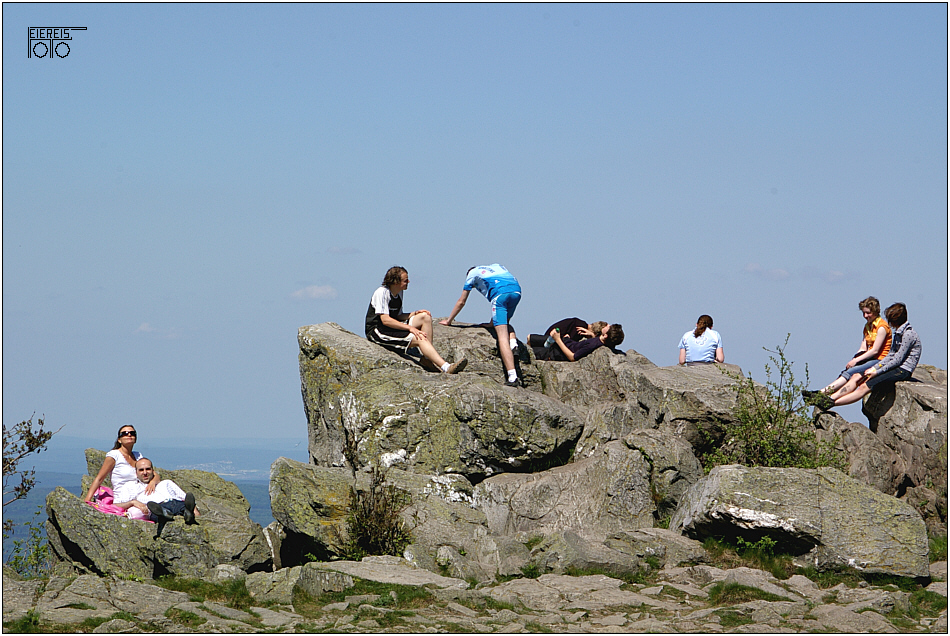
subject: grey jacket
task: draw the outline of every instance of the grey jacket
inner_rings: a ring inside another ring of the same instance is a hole
[[[886,357],[874,365],[879,375],[899,366],[900,368],[912,373],[915,369],[920,359],[922,349],[920,340],[909,321],[892,331],[892,342],[890,352]]]

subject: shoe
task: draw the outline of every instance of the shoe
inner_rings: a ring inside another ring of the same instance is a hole
[[[161,523],[165,523],[173,521],[173,517],[167,514],[163,507],[157,502],[148,502],[146,505],[149,510],[157,519]]]
[[[516,377],[514,380],[509,380],[505,382],[505,386],[512,387],[522,387],[523,385],[521,381],[521,379]]]
[[[428,371],[433,372],[441,372],[441,368],[440,368],[434,363],[426,358],[422,357],[419,361],[419,363],[422,367]]]
[[[808,390],[801,390],[801,394],[803,398],[808,399],[814,396],[817,392]]]
[[[836,406],[835,402],[831,397],[824,393],[818,391],[812,398],[814,405],[822,410],[828,410],[833,408]]]
[[[455,374],[461,372],[466,367],[468,362],[466,358],[463,357],[462,359],[450,365],[446,373],[449,374]]]
[[[184,500],[185,507],[183,514],[186,525],[193,525],[197,524],[195,517],[195,506],[196,504],[194,495],[191,492],[187,493]]]

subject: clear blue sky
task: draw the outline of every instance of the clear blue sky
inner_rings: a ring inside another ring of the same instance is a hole
[[[360,334],[368,300],[390,264],[410,270],[406,306],[448,315],[469,266],[500,261],[519,278],[525,293],[514,322],[522,337],[566,316],[623,323],[629,347],[661,365],[676,363],[678,340],[703,312],[713,315],[728,359],[762,380],[765,352],[792,332],[788,353],[801,375],[807,362],[815,386],[831,381],[857,348],[863,322],[856,302],[869,295],[904,303],[923,342],[923,362],[947,368],[947,8],[945,4],[637,5],[3,4],[3,420],[9,425],[36,413],[67,434],[108,446],[120,425],[133,423],[152,438],[305,437],[306,425],[299,389],[296,328],[330,320]],[[30,26],[77,26],[66,58],[26,59]],[[479,323],[489,317],[488,302],[473,296],[458,320]],[[845,416],[864,421],[857,406]]]

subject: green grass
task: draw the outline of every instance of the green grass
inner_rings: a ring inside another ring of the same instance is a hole
[[[165,589],[187,593],[193,602],[213,601],[235,609],[246,611],[253,605],[268,605],[268,603],[254,600],[249,593],[243,580],[234,580],[219,584],[212,583],[198,579],[170,576],[164,576],[154,580],[155,584]]]
[[[164,615],[168,618],[177,623],[188,627],[195,628],[205,623],[207,620],[191,612],[175,608],[169,608]]]
[[[728,583],[718,582],[709,589],[709,601],[715,605],[734,605],[755,600],[778,601],[788,600],[786,599],[753,587],[746,586],[736,583]]]
[[[776,545],[769,537],[763,537],[752,544],[741,537],[731,540],[724,537],[707,537],[704,541],[703,546],[711,560],[711,564],[722,569],[729,569],[739,567],[748,567],[767,571],[780,580],[784,580],[795,574],[798,569],[794,564],[791,555],[775,551]]]
[[[25,616],[17,620],[3,623],[4,633],[45,633],[47,629],[41,629],[38,614],[33,610],[29,610]]]
[[[554,633],[554,631],[550,625],[542,624],[535,622],[527,622],[525,625],[526,630],[530,633]]]
[[[948,560],[948,535],[944,534],[943,535],[931,536],[929,539],[929,546],[930,548],[929,559],[931,563]]]
[[[723,610],[718,610],[714,613],[720,617],[720,624],[723,629],[728,629],[743,625],[751,624],[754,622],[751,616],[735,611]]]
[[[433,597],[425,588],[385,583],[381,583],[354,578],[354,586],[342,592],[327,592],[314,599],[305,593],[298,591],[294,593],[294,607],[297,613],[311,620],[321,618],[325,613],[322,608],[328,604],[344,602],[345,597],[370,594],[379,596],[379,599],[373,602],[374,606],[395,610],[393,619],[412,615],[415,610],[430,607],[434,601]],[[371,617],[383,624],[384,619],[380,618],[381,614],[374,613]],[[395,592],[396,598],[393,598],[390,592]]]
[[[565,569],[564,575],[575,576],[602,575],[621,580],[628,584],[637,584],[644,585],[655,581],[657,575],[655,570],[639,570],[635,572],[625,572],[621,573],[609,571],[599,568],[581,568],[569,567]]]
[[[524,542],[525,547],[530,551],[535,547],[540,544],[544,541],[544,535],[534,535]]]
[[[537,563],[529,563],[519,569],[525,578],[534,579],[538,578],[543,573]]]

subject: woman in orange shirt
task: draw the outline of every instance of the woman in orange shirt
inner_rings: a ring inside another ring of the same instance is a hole
[[[877,298],[871,296],[858,303],[866,322],[859,350],[848,363],[837,379],[821,391],[830,395],[845,385],[852,375],[859,375],[879,361],[887,356],[890,350],[892,338],[891,328],[888,324],[880,315],[880,304]],[[803,390],[802,394],[807,398],[815,393]]]

